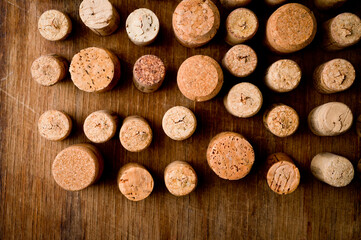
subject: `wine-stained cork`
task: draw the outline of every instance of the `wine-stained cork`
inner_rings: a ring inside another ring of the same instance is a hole
[[[246,118],[251,117],[258,113],[261,108],[263,101],[263,97],[261,92],[258,87],[250,83],[246,82],[242,82],[232,87],[228,94],[224,98],[224,105],[229,113],[237,117]]]
[[[142,151],[148,147],[151,143],[153,135],[152,130],[149,125],[147,121],[143,118],[139,116],[129,116],[124,119],[123,124],[120,130],[119,136],[122,146],[127,150],[131,152],[138,152]]]
[[[184,0],[179,3],[174,12],[172,22],[173,30],[177,39],[183,46],[192,48],[201,46],[209,42],[215,35],[220,25],[220,15],[218,10],[215,4],[210,0]]]
[[[265,126],[270,132],[276,136],[281,137],[287,137],[295,133],[298,128],[299,124],[299,117],[296,111],[292,108],[286,105],[282,104],[274,104],[264,113],[263,117],[263,121]]]
[[[255,160],[255,156],[253,148],[249,142],[241,135],[237,133],[233,132],[222,132],[215,136],[210,142],[207,149],[207,161],[211,169],[221,178],[229,180],[237,180],[242,178],[246,176],[250,171],[252,167]]]
[[[246,77],[248,76],[255,71],[258,61],[257,56],[255,52],[252,48],[248,46],[243,44],[238,44],[240,45],[233,46],[232,48],[228,50],[223,59],[222,62],[223,67],[227,69],[231,74],[237,77]]]
[[[315,36],[317,29],[317,25],[316,20],[312,12],[308,8],[303,5],[296,3],[290,3],[282,6],[275,11],[270,17],[267,22],[266,29],[266,42],[270,49],[278,53],[291,53],[300,50],[304,48],[311,43]]]
[[[160,87],[163,82],[165,77],[166,69],[162,60],[158,57],[154,55],[144,55],[137,60],[134,65],[133,70],[133,81],[136,87],[141,91],[147,93],[154,92]]]
[[[294,90],[299,84],[301,80],[302,74],[301,70],[299,66],[295,61],[288,59],[282,59],[275,62],[267,69],[265,77],[265,83],[267,87],[276,92],[288,92]]]
[[[94,47],[90,47],[82,50],[74,56],[71,62],[69,71],[70,71],[71,78],[76,87],[77,87],[81,90],[88,92],[104,92],[112,89],[116,85],[120,78],[121,72],[120,62],[115,54],[110,51],[106,49]]]
[[[341,134],[345,132],[351,128],[353,120],[353,114],[348,106],[340,102],[330,102],[319,106],[313,109],[310,113],[308,117],[308,124],[310,129],[315,135],[322,136],[336,136]]]
[[[184,196],[189,194],[196,188],[197,184],[197,176],[195,171],[189,163],[182,161],[174,161],[168,165],[165,169],[164,174],[164,178],[165,184],[170,193],[176,196]]]
[[[325,152],[318,154],[312,159],[310,168],[312,173],[317,179],[330,185],[336,187],[342,187],[348,185],[352,180],[354,176],[354,169],[352,164],[347,158],[331,153]]]
[[[249,4],[252,0],[220,0],[221,3],[223,7],[228,8],[233,8],[245,6]]]
[[[41,35],[46,39],[50,41],[56,41],[63,40],[68,37],[72,30],[72,24],[71,20],[68,15],[64,13],[57,10],[48,10],[43,13],[40,17],[38,23],[38,29]]]
[[[69,136],[71,132],[72,128],[72,121],[70,117],[64,112],[56,110],[48,110],[41,115],[38,121],[38,127],[39,133],[40,135],[48,140],[55,141],[59,141],[63,140]]]
[[[268,5],[273,6],[282,4],[286,2],[287,1],[289,0],[265,0],[265,3]]]
[[[95,143],[103,143],[108,141],[113,138],[116,132],[118,123],[118,116],[113,112],[106,110],[100,110],[90,114],[84,121],[83,129],[86,136],[89,140]]]
[[[88,144],[77,144],[64,149],[57,155],[52,165],[52,174],[57,184],[64,189],[70,191],[76,191],[81,190],[89,186],[97,181],[100,177],[102,173],[103,169],[103,159],[101,154],[95,146]]]
[[[328,10],[333,8],[337,8],[344,4],[347,0],[315,0],[314,2],[317,8],[321,9],[322,10]]]
[[[184,96],[191,100],[198,102],[205,101],[209,100],[216,96],[220,90],[223,84],[223,73],[221,68],[219,64],[212,58],[207,56],[201,55],[196,55],[191,57],[190,57],[183,62],[179,68],[177,76],[177,81],[178,87]]]
[[[80,17],[84,24],[94,32],[101,36],[106,36],[111,34],[116,31],[118,27],[120,22],[120,18],[118,12],[108,0],[83,0],[80,6],[79,11]]]
[[[151,193],[153,191],[154,183],[152,176],[146,168],[139,164],[135,163],[128,163],[121,168],[118,174],[117,180],[119,188],[122,194],[128,199],[132,201],[139,201],[144,199],[148,197]]]
[[[45,55],[41,56],[35,60],[32,64],[31,69],[31,74],[33,79],[38,83],[44,86],[49,86],[53,85],[66,77],[69,66],[68,62],[64,58],[59,56],[55,54]]]

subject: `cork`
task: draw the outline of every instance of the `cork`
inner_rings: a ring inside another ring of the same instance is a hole
[[[139,116],[129,116],[124,119],[123,124],[120,130],[119,136],[122,146],[127,150],[131,152],[138,152],[142,151],[148,147],[151,143],[153,135],[152,130],[149,125],[147,121],[143,118]]]
[[[344,133],[351,128],[353,120],[353,114],[348,106],[340,102],[330,102],[319,106],[313,109],[310,113],[308,117],[308,124],[310,129],[315,135],[322,136],[336,136]]]
[[[220,25],[220,15],[218,9],[214,3],[210,0],[182,0],[178,5],[175,10],[173,14],[172,23],[174,33],[177,39],[183,46],[191,48],[199,47],[209,42],[215,35]]]
[[[260,111],[263,101],[263,97],[261,92],[258,87],[250,83],[246,82],[242,82],[232,87],[228,93],[224,98],[224,105],[228,112],[237,117],[244,118],[251,117],[255,115]]]
[[[206,101],[211,99],[216,96],[219,92],[223,84],[223,72],[219,64],[212,58],[207,56],[201,55],[197,55],[190,57],[183,62],[179,68],[177,75],[177,81],[178,87],[184,96],[191,100],[198,102]]]
[[[298,51],[304,48],[312,42],[315,36],[317,29],[317,25],[316,20],[312,12],[308,8],[303,5],[296,3],[290,3],[282,6],[277,9],[270,17],[267,22],[266,27],[266,43],[272,51],[282,54],[290,53]]]
[[[263,122],[267,130],[276,136],[281,137],[286,137],[290,136],[295,133],[298,128],[299,124],[299,117],[296,111],[291,107],[284,104],[274,104],[264,113],[263,118]]]
[[[118,116],[114,112],[106,110],[100,110],[92,113],[85,119],[83,127],[84,132],[87,138],[91,141],[95,143],[103,143],[108,141],[113,138],[116,132],[118,124]]]
[[[300,174],[299,170],[296,166],[291,158],[287,154],[279,152],[280,153],[275,153],[268,156],[267,161],[268,166],[267,175],[267,183],[271,190],[278,194],[285,195],[294,192],[297,188],[300,182]]]
[[[193,112],[187,108],[182,106],[176,106],[169,109],[164,115],[162,121],[162,126],[164,131],[167,136],[174,140],[178,140],[179,141],[184,140],[190,137],[195,132],[197,125],[197,121],[195,116]]]
[[[148,197],[151,193],[153,191],[154,183],[152,176],[146,168],[139,164],[135,163],[128,163],[121,168],[118,174],[117,180],[119,188],[122,194],[128,199],[132,201],[139,201],[144,199]]]
[[[237,133],[233,132],[222,132],[215,136],[210,142],[207,149],[207,161],[211,169],[221,178],[229,180],[238,180],[245,177],[250,171],[252,167],[255,160],[255,156],[253,148],[249,142],[241,135]]]
[[[258,61],[257,56],[255,52],[252,48],[248,46],[243,44],[238,44],[240,45],[233,46],[232,48],[228,50],[223,59],[222,62],[223,67],[227,69],[231,74],[237,77],[246,77],[248,76],[255,71]]]
[[[156,38],[159,32],[160,26],[159,21],[155,13],[148,9],[144,8],[139,8],[132,12],[128,17],[126,21],[126,31],[130,40],[135,44],[139,46],[145,46],[151,44]]]
[[[92,145],[88,144],[77,144],[66,148],[59,153],[56,157],[52,165],[52,174],[56,183],[61,187],[66,190],[71,191],[78,191],[84,189],[88,187],[97,181],[100,177],[102,173],[103,169],[103,159],[98,149]]]
[[[107,36],[111,34],[116,31],[118,27],[120,22],[120,18],[118,12],[108,0],[83,0],[79,8],[79,14],[82,21],[87,27],[97,34],[101,36]]]
[[[154,55],[144,55],[137,60],[134,65],[133,70],[133,81],[138,90],[147,93],[154,92],[160,87],[163,82],[165,77],[166,69],[162,60],[158,57]]]
[[[40,17],[38,21],[38,29],[41,35],[41,36],[50,41],[57,41],[66,39],[71,32],[72,30],[72,24],[71,20],[68,15],[60,11],[56,10],[48,10],[43,13]]]
[[[248,9],[244,8],[239,8],[232,11],[228,16],[226,20],[226,30],[227,34],[225,39],[228,44],[233,45],[240,44],[246,41],[251,39],[256,33],[258,29],[259,25],[258,19],[254,12]]]
[[[322,10],[326,10],[333,9],[337,8],[344,4],[347,0],[315,0],[314,2],[316,7]]]
[[[327,152],[317,154],[312,160],[310,168],[312,173],[317,179],[334,187],[342,187],[348,185],[352,180],[354,176],[354,169],[352,164],[347,158]]]
[[[35,60],[32,64],[31,69],[31,73],[32,77],[35,81],[41,85],[45,86],[49,86],[53,85],[57,83],[66,77],[69,66],[68,62],[64,58],[59,56],[55,54],[45,55],[41,56]]]
[[[330,51],[335,50],[339,50],[353,45],[359,42],[361,38],[361,19],[357,15],[350,13],[342,13],[327,21],[323,25],[323,40],[322,44],[325,49]]]
[[[285,92],[289,92],[295,89],[299,85],[302,76],[302,72],[299,66],[295,61],[288,59],[282,59],[275,62],[267,69],[265,77],[265,85],[273,91],[281,93]]]
[[[116,55],[110,51],[106,49],[94,47],[90,47],[82,50],[74,56],[71,62],[69,71],[70,71],[71,78],[76,87],[86,92],[103,92],[111,90],[117,83],[120,79],[121,71],[120,63]]]
[[[283,4],[289,0],[265,0],[265,3],[268,5],[273,6]]]
[[[38,121],[38,128],[39,134],[43,137],[48,140],[55,141],[59,141],[63,140],[69,136],[71,132],[72,128],[72,121],[68,114],[64,112],[56,110],[48,110],[41,115]]]
[[[182,161],[174,161],[168,165],[165,169],[164,174],[164,178],[165,184],[170,193],[176,196],[184,196],[189,194],[196,188],[198,179],[197,180],[197,175],[195,171],[189,163]]]
[[[233,8],[242,7],[247,5],[253,0],[220,0],[221,3],[223,7],[228,8]]]

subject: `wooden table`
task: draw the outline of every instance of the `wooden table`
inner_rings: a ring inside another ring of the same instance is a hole
[[[208,55],[220,61],[229,47],[224,41],[224,22],[228,12],[217,2],[222,18],[222,26],[215,39],[202,48],[190,49],[181,46],[174,37],[171,26],[172,13],[179,1],[163,0],[112,1],[121,15],[121,27],[114,35],[100,38],[84,26],[78,15],[78,6],[82,0],[2,0],[0,4],[0,142],[0,192],[1,196],[0,213],[0,239],[361,239],[361,200],[360,179],[356,177],[348,187],[334,188],[315,179],[310,172],[309,167],[312,157],[319,152],[328,151],[345,156],[355,165],[360,157],[360,142],[357,138],[354,127],[344,135],[337,137],[315,137],[307,127],[307,115],[315,106],[331,101],[340,101],[349,105],[356,116],[360,114],[361,60],[360,44],[340,52],[326,52],[318,48],[321,38],[319,33],[311,45],[302,51],[286,56],[299,63],[304,73],[300,86],[290,93],[276,94],[266,89],[262,81],[266,69],[273,61],[286,57],[273,54],[262,45],[266,18],[275,10],[256,0],[249,7],[260,17],[260,29],[255,38],[247,43],[257,51],[260,63],[255,74],[243,79],[238,79],[226,73],[224,86],[216,98],[202,103],[195,103],[186,99],[177,88],[176,79],[177,69],[186,58],[196,54]],[[129,115],[138,114],[149,120],[154,131],[154,140],[150,148],[140,153],[127,152],[116,138],[105,144],[97,144],[105,158],[105,172],[98,183],[81,192],[66,192],[56,185],[51,174],[51,164],[57,153],[69,145],[88,141],[82,131],[82,124],[87,115],[98,109],[107,109],[115,111],[123,118]],[[69,78],[53,87],[43,87],[35,83],[30,77],[30,67],[33,60],[42,54],[57,53],[71,60],[72,56],[80,50],[90,46],[106,47],[114,51],[122,62],[122,79],[114,90],[101,94],[88,94],[77,89]],[[255,148],[256,162],[250,174],[240,181],[225,181],[216,176],[207,165],[205,154],[208,143],[215,134],[227,130],[239,132],[246,136]],[[351,89],[343,93],[324,95],[317,93],[312,86],[312,71],[319,64],[336,57],[346,58],[354,64],[358,77]],[[294,158],[301,171],[301,183],[297,191],[288,196],[278,196],[269,189],[262,171],[267,154],[281,151],[286,152]],[[156,183],[155,190],[148,199],[137,203],[126,200],[119,191],[116,182],[116,176],[120,167],[127,162],[137,162],[145,165],[152,172]],[[239,119],[227,113],[222,102],[223,97],[233,85],[241,81],[249,81],[259,86],[265,96],[265,103],[260,113],[249,119]],[[125,19],[130,12],[139,7],[151,8],[161,20],[161,32],[155,43],[147,47],[137,47],[129,41],[124,28]],[[132,65],[142,54],[155,54],[162,58],[168,68],[165,82],[159,91],[151,94],[143,94],[134,87],[132,81]],[[295,108],[301,116],[301,126],[294,136],[286,138],[275,137],[262,126],[262,113],[270,105],[279,101]],[[199,185],[194,193],[182,198],[173,197],[164,186],[163,171],[167,164],[175,160],[189,161],[199,175]],[[161,119],[166,110],[175,105],[185,106],[194,111],[200,124],[192,138],[181,142],[173,141],[165,135],[161,127]],[[37,130],[37,121],[41,113],[49,109],[57,109],[67,111],[74,118],[75,130],[67,140],[60,142],[50,142],[40,137]],[[54,8],[67,12],[72,18],[74,27],[72,35],[66,41],[50,42],[42,38],[37,30],[37,21],[42,12]],[[329,12],[318,12],[310,0],[301,1],[314,10],[319,24],[341,12],[349,11],[361,15],[361,1],[351,0],[342,8]]]

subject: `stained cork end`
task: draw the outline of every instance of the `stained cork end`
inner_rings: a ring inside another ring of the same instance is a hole
[[[38,29],[41,35],[46,39],[50,41],[57,41],[66,39],[71,32],[72,30],[72,24],[71,20],[68,15],[64,13],[57,10],[48,10],[43,13],[40,17],[38,23]]]
[[[295,133],[298,128],[299,124],[299,117],[296,111],[292,108],[286,105],[282,104],[276,104],[272,106],[264,113],[263,120],[266,129],[276,136],[281,137],[286,137],[290,136]]]
[[[69,136],[71,132],[72,128],[72,121],[70,117],[65,113],[61,111],[55,110],[48,110],[41,115],[38,121],[38,127],[39,133],[40,135],[48,140],[55,141],[59,141],[63,140]]]
[[[41,56],[35,60],[32,64],[31,69],[31,73],[33,80],[34,80],[41,85],[46,86],[50,86],[55,84],[62,80],[66,77],[68,69],[69,64],[64,58],[59,56],[55,54],[45,55]]]
[[[118,116],[113,112],[105,110],[100,110],[90,114],[84,121],[83,129],[86,136],[89,140],[95,143],[103,143],[108,141],[114,137],[117,129],[118,121]]]
[[[257,56],[255,52],[252,48],[248,46],[243,44],[241,44],[234,46],[228,50],[223,59],[222,62],[223,67],[227,69],[231,74],[237,77],[246,77],[253,73],[255,70],[257,66],[258,62]]]
[[[174,161],[167,166],[164,172],[164,178],[165,184],[170,193],[176,196],[184,196],[190,194],[196,188],[197,184],[197,176],[195,171],[189,163],[182,161]]]
[[[130,116],[125,118],[119,134],[119,138],[122,145],[125,149],[131,152],[139,152],[145,150],[151,143],[153,136],[152,131],[148,123],[144,118],[137,116]]]

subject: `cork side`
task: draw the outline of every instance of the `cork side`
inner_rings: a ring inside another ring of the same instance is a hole
[[[112,138],[113,138],[116,132],[117,128],[118,120],[118,116],[114,113],[110,111],[104,110],[100,110],[90,114],[85,120],[84,122],[83,129],[86,136],[89,140],[95,143],[103,143],[110,140]]]
[[[38,23],[38,29],[41,35],[46,39],[50,41],[55,41],[64,40],[71,33],[72,29],[72,24],[71,20],[68,15],[64,13],[57,10],[48,10],[43,13],[40,17]]]
[[[244,77],[248,76],[255,71],[258,61],[257,56],[254,50],[250,47],[246,45],[240,44],[235,46],[234,46],[230,49],[228,51],[225,55],[222,61],[222,65],[233,75],[237,77]]]
[[[44,86],[50,86],[55,84],[65,78],[67,74],[68,66],[67,61],[63,58],[57,55],[53,54],[48,54],[50,55],[45,55],[41,56],[35,60],[32,64],[31,69],[31,73],[33,80],[40,84]]]
[[[350,108],[346,105],[342,103],[338,102],[330,102],[325,104],[320,108],[320,112],[316,120],[320,122],[321,127],[320,132],[327,136],[336,136],[341,134],[345,132],[351,128],[353,120],[353,115]]]
[[[264,124],[267,129],[273,134],[279,137],[286,137],[291,135],[295,133],[298,128],[299,124],[299,118],[297,112],[292,108],[286,105],[282,104],[278,104],[273,106],[264,113],[263,120]]]
[[[294,90],[299,84],[301,80],[302,74],[301,70],[299,66],[295,61],[288,59],[282,59],[273,63],[267,70],[265,78],[265,83],[267,87],[276,92],[288,92]]]
[[[189,163],[182,161],[174,161],[167,166],[164,172],[164,178],[165,184],[170,193],[176,196],[184,196],[189,194],[196,188],[197,184],[197,176],[195,171]]]
[[[69,136],[71,132],[72,126],[72,121],[70,117],[65,113],[61,111],[55,110],[48,110],[41,115],[38,121],[38,130],[40,135],[48,140],[55,141],[59,141],[63,140]]]

